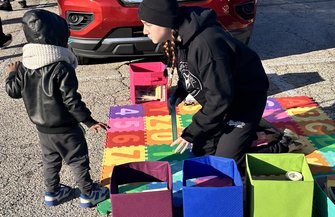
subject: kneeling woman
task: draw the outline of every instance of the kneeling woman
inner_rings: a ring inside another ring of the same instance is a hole
[[[139,7],[139,17],[144,25],[144,33],[155,43],[165,43],[164,48],[168,63],[173,68],[177,68],[179,79],[176,92],[169,102],[173,107],[181,102],[189,93],[203,106],[193,117],[192,122],[183,132],[180,138],[173,142],[170,146],[177,146],[175,151],[185,151],[188,145],[192,144],[192,151],[197,155],[216,155],[235,159],[238,164],[242,163],[246,152],[266,152],[270,153],[289,152],[291,143],[289,137],[281,133],[278,141],[263,147],[251,148],[252,142],[257,138],[256,134],[266,103],[269,84],[268,79],[258,55],[245,45],[229,35],[218,22],[214,10],[197,7],[179,7],[176,0],[143,0]]]

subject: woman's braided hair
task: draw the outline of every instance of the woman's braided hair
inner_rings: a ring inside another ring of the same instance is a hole
[[[171,32],[172,36],[172,40],[167,41],[163,46],[164,53],[165,57],[165,64],[169,67],[171,67],[171,71],[172,75],[176,67],[177,62],[176,59],[176,43],[178,35],[178,32],[175,30],[173,28]]]

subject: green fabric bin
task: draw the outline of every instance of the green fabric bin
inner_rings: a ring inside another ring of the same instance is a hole
[[[286,154],[247,154],[246,158],[247,180],[247,194],[248,210],[250,214],[250,217],[267,217],[271,216],[282,217],[312,217],[313,196],[314,180],[307,162],[303,154],[284,153]],[[285,174],[289,171],[296,171],[301,173],[303,177],[303,181],[279,180],[261,180],[254,176],[264,175],[269,178],[269,174],[279,176]]]

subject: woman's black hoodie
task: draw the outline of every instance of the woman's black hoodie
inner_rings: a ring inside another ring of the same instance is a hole
[[[259,57],[256,53],[240,42],[232,37],[222,27],[217,21],[215,12],[210,9],[205,9],[198,7],[181,7],[182,14],[184,15],[184,20],[178,30],[179,34],[183,41],[177,46],[178,58],[178,71],[179,79],[176,97],[183,98],[189,93],[202,105],[202,109],[193,116],[192,123],[182,132],[182,137],[192,143],[196,138],[213,133],[219,128],[228,116],[248,118],[252,120],[252,115],[248,114],[247,110],[251,108],[252,101],[266,95],[269,85],[268,80]]]

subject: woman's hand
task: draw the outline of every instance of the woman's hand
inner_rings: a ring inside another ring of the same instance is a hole
[[[183,153],[184,153],[187,148],[190,147],[190,151],[192,151],[193,146],[194,145],[181,137],[178,138],[178,139],[173,142],[170,146],[171,147],[175,146],[175,145],[179,144],[175,150],[175,152],[176,154],[179,150],[181,155]]]

